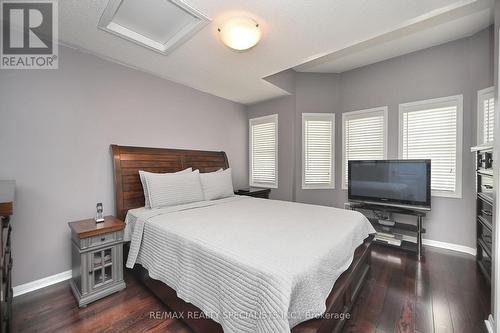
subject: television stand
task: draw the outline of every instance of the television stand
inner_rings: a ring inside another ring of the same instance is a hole
[[[423,255],[422,236],[426,231],[423,227],[423,219],[427,213],[422,211],[396,207],[356,202],[349,202],[345,208],[362,212],[369,220],[378,233],[373,242],[387,246],[402,249],[416,254],[419,261]],[[416,225],[394,221],[391,214],[398,214],[412,216],[416,217]]]

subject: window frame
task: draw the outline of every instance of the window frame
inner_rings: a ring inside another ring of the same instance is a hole
[[[493,86],[477,91],[477,145],[490,144],[494,143],[491,141],[483,142],[484,128],[484,118],[483,101],[488,98],[494,97],[494,86]],[[486,97],[491,94],[493,96]]]
[[[382,113],[384,118],[383,132],[384,144],[384,152],[383,159],[387,159],[388,145],[388,106],[381,106],[367,109],[352,111],[342,113],[342,177],[341,186],[342,190],[348,190],[348,185],[346,180],[348,171],[346,167],[346,148],[345,121],[351,119],[369,118],[371,114],[377,114]]]
[[[335,113],[302,113],[302,172],[302,189],[308,190],[321,189],[335,189],[335,136],[336,130]],[[332,145],[331,152],[331,182],[328,184],[323,184],[313,185],[305,184],[305,121],[307,117],[311,117],[316,118],[320,120],[328,120],[332,122],[332,126],[331,141]]]
[[[432,190],[432,183],[431,186],[431,196],[437,197],[456,198],[463,198],[462,186],[463,166],[463,95],[456,95],[405,103],[399,104],[399,117],[398,124],[399,128],[398,143],[398,155],[399,159],[403,159],[403,114],[408,112],[419,111],[447,106],[452,103],[455,103],[457,110],[456,121],[457,119],[456,130],[456,162],[455,185],[455,191],[451,192]]]
[[[249,119],[249,186],[254,187],[268,188],[277,189],[279,180],[279,169],[278,165],[279,155],[279,144],[278,139],[279,129],[278,114],[273,114],[271,115],[263,116]],[[253,143],[252,126],[262,124],[264,123],[275,123],[275,146],[275,180],[274,184],[266,183],[262,183],[254,182],[253,177]]]

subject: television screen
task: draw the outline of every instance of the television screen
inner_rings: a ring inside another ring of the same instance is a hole
[[[424,209],[430,209],[431,205],[431,160],[375,160],[371,161],[348,161],[348,200],[369,202],[388,205],[405,207],[409,206]]]

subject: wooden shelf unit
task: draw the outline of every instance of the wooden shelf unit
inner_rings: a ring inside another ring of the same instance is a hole
[[[480,270],[490,283],[491,281],[491,271],[493,258],[492,245],[492,238],[493,226],[495,222],[494,215],[495,208],[494,197],[495,190],[493,179],[493,146],[489,145],[482,145],[480,146],[472,147],[471,150],[475,155],[476,163],[476,224],[477,262]]]
[[[11,238],[12,227],[10,222],[10,218],[13,213],[13,207],[15,187],[15,180],[0,180],[0,259],[0,332],[11,332],[12,305],[13,293],[11,273],[13,264]]]

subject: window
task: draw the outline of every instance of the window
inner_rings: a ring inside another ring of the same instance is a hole
[[[278,114],[248,120],[249,121],[249,127],[250,149],[249,153],[250,167],[250,185],[271,188],[278,188]]]
[[[302,113],[302,187],[304,189],[330,189],[334,188],[334,139],[335,115],[331,113]]]
[[[348,112],[342,114],[343,131],[343,151],[342,162],[343,174],[342,188],[347,190],[348,176],[348,160],[376,160],[385,159],[387,155],[387,107],[379,107],[371,109],[358,111]]]
[[[462,95],[448,97],[399,105],[400,118],[399,155],[401,159],[431,159],[431,177],[432,195],[439,196],[461,198],[462,194],[462,119],[463,99]]]
[[[478,139],[477,143],[481,144],[493,142],[494,136],[494,89],[495,88],[491,87],[478,91],[477,99],[478,103],[477,111],[478,111],[477,120],[478,128],[477,126]]]

